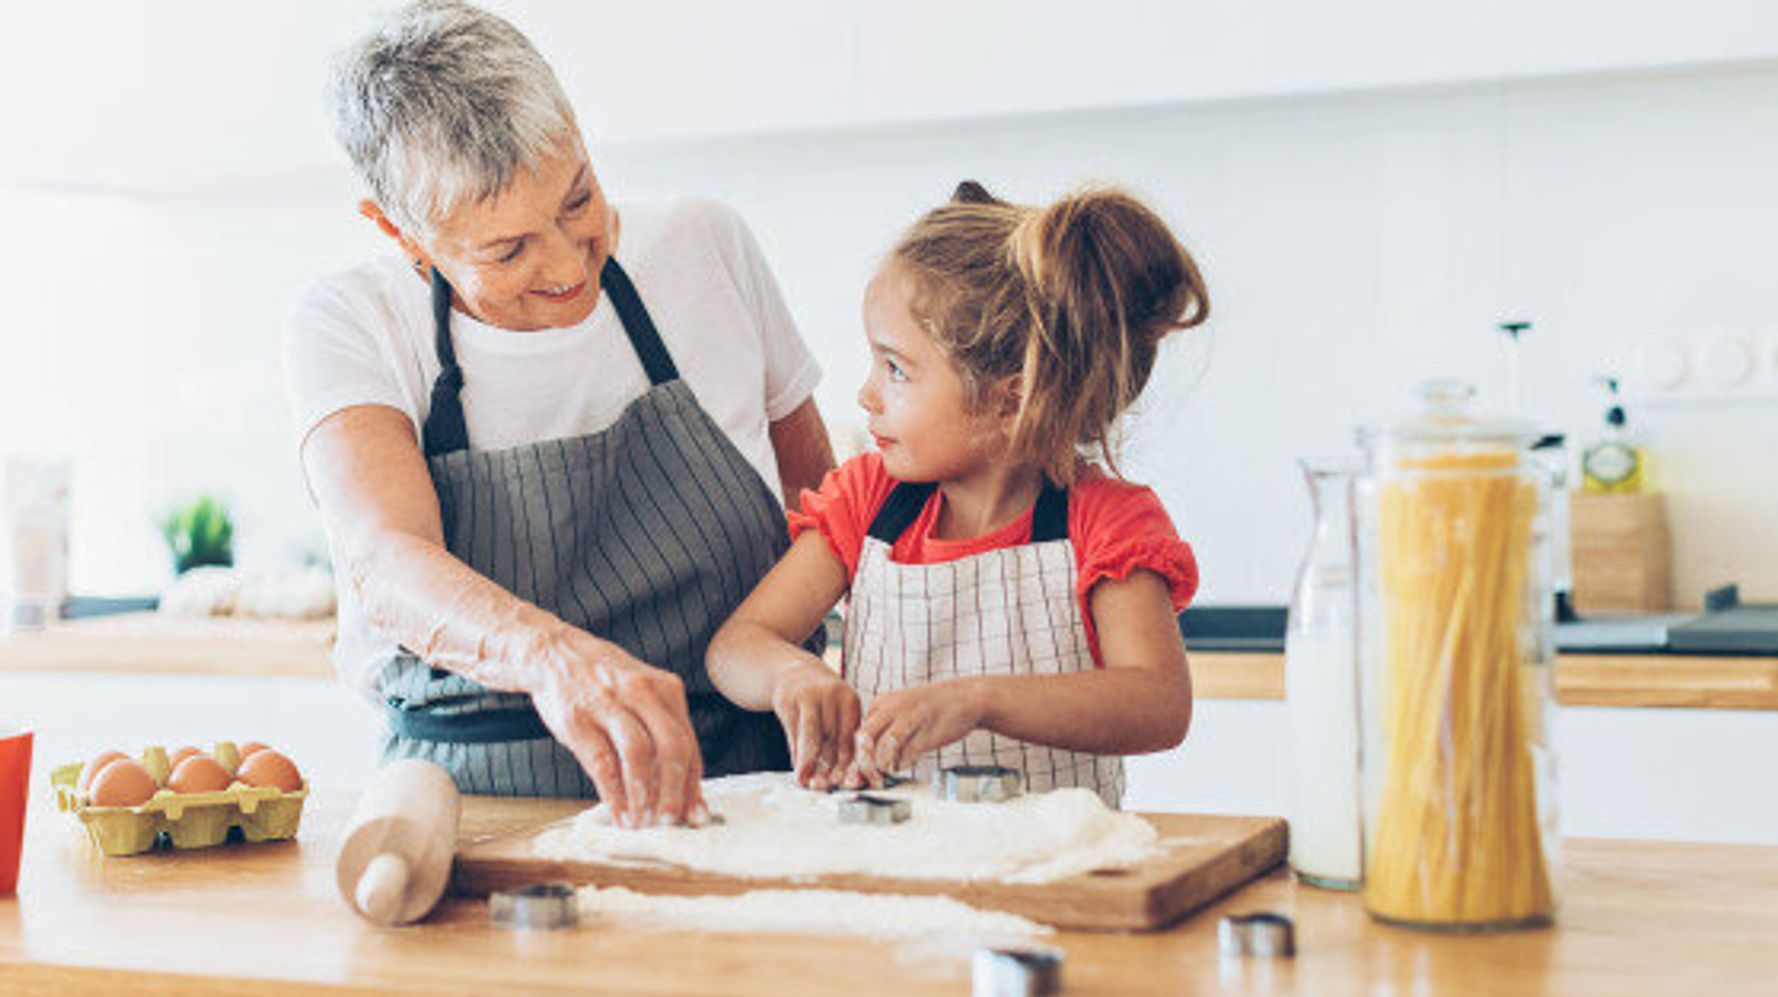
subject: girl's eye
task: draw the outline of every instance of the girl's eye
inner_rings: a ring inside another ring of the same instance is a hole
[[[893,357],[885,356],[884,361],[885,367],[888,374],[891,379],[897,381],[906,381],[906,373]]]

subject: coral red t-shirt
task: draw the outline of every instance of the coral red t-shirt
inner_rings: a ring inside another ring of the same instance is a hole
[[[1089,599],[1092,587],[1105,578],[1122,579],[1138,568],[1160,574],[1169,588],[1175,613],[1188,605],[1198,586],[1198,569],[1190,545],[1181,539],[1153,490],[1114,478],[1093,466],[1068,490],[1068,534],[1077,558],[1077,597],[1095,662],[1102,665]],[[886,471],[880,454],[868,451],[827,474],[818,491],[802,491],[801,510],[788,512],[791,539],[816,528],[845,566],[849,582],[855,577],[865,537],[875,516],[897,482]],[[891,560],[904,564],[934,564],[1028,543],[1032,536],[1033,517],[1031,509],[1003,527],[977,537],[950,541],[933,536],[943,497],[936,489],[912,524],[891,547]]]

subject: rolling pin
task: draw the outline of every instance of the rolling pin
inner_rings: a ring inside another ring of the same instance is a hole
[[[343,900],[362,916],[379,925],[407,924],[423,917],[436,905],[447,886],[454,854],[460,810],[460,797],[453,779],[444,768],[425,760],[408,758],[386,765],[361,797],[342,838],[336,862],[336,881]]]

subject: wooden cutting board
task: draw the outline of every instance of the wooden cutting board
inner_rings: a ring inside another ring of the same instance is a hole
[[[756,889],[828,888],[873,893],[945,895],[977,907],[1005,911],[1060,928],[1081,930],[1144,931],[1162,929],[1277,866],[1284,859],[1287,841],[1286,823],[1280,818],[1209,815],[1144,814],[1160,834],[1161,853],[1127,870],[1102,870],[1044,884],[900,879],[851,875],[822,877],[813,880],[745,879],[666,865],[636,866],[547,859],[532,854],[532,841],[554,823],[458,846],[450,891],[461,896],[480,897],[496,891],[548,882],[628,888],[645,894],[730,895]]]

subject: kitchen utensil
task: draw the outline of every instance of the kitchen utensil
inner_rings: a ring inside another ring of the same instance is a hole
[[[907,821],[911,815],[912,805],[908,799],[882,797],[861,793],[840,802],[838,809],[840,823],[855,824],[890,825]]]
[[[1039,997],[1061,993],[1062,952],[1051,948],[1001,947],[983,947],[975,950],[972,960],[972,997]]]
[[[1219,950],[1224,956],[1293,957],[1295,953],[1293,922],[1286,916],[1272,911],[1223,916],[1218,925]]]
[[[953,766],[940,770],[934,777],[936,794],[943,799],[959,802],[1002,802],[1022,795],[1024,786],[1023,774],[1017,770],[999,766],[984,765],[976,766]]]
[[[449,880],[460,812],[460,796],[448,771],[433,763],[417,759],[402,759],[385,766],[360,798],[345,831],[336,861],[336,881],[341,896],[357,913],[380,925],[406,924],[425,916],[439,901]]]
[[[574,926],[578,921],[578,908],[575,887],[567,884],[552,883],[535,885],[493,893],[490,898],[490,916],[495,923],[513,929],[534,929],[549,930]]]
[[[1285,822],[1279,818],[1192,814],[1143,814],[1159,835],[1154,855],[1126,868],[1086,873],[1047,883],[1010,883],[997,880],[930,880],[871,875],[837,875],[802,879],[728,876],[658,863],[623,862],[616,858],[569,860],[541,857],[535,849],[538,837],[570,824],[573,819],[549,822],[465,844],[458,852],[451,874],[451,892],[457,896],[479,897],[540,882],[562,882],[603,887],[621,886],[641,893],[681,895],[734,895],[753,890],[819,888],[880,894],[948,896],[976,907],[1012,913],[1060,928],[1107,931],[1147,931],[1163,928],[1275,867],[1283,858],[1286,845]]]

